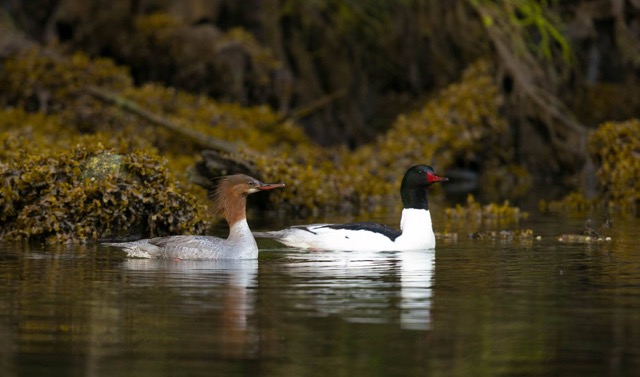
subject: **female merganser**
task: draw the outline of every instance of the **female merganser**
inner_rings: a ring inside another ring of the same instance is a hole
[[[435,248],[435,240],[427,198],[427,190],[433,183],[449,181],[448,179],[435,175],[432,167],[424,165],[417,165],[408,169],[403,178],[400,191],[403,204],[402,218],[400,224],[400,231],[378,223],[364,222],[345,224],[317,224],[293,226],[279,231],[261,232],[254,232],[254,237],[265,238],[272,238],[288,246],[307,249],[355,251],[371,251],[378,250],[391,251],[429,249]]]
[[[153,238],[123,243],[107,243],[106,245],[119,247],[126,251],[128,257],[149,258],[202,260],[223,259],[256,259],[258,255],[258,248],[247,223],[246,214],[246,199],[248,195],[256,192],[269,190],[285,186],[281,183],[267,184],[246,175],[238,174],[221,178],[213,195],[213,209],[216,213],[224,216],[230,228],[228,238],[224,239],[218,237],[186,235]]]

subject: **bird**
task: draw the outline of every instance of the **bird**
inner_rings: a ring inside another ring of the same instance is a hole
[[[275,231],[257,232],[253,233],[256,238],[268,238],[273,239],[287,246],[303,249],[347,251],[392,251],[434,249],[436,244],[427,197],[427,188],[438,182],[447,182],[448,178],[438,176],[432,167],[425,165],[416,165],[409,168],[403,176],[400,191],[403,207],[399,230],[374,222],[361,222],[342,224],[320,224],[298,225]]]
[[[284,183],[264,183],[252,177],[242,174],[221,177],[212,196],[212,208],[214,212],[224,217],[229,225],[229,236],[225,239],[212,236],[190,235],[180,235],[154,238],[122,243],[105,243],[105,245],[118,247],[126,251],[128,257],[191,260],[240,259],[258,259],[258,248],[247,222],[246,215],[246,199],[249,194],[284,187]]]

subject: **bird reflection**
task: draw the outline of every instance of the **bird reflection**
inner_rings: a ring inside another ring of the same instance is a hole
[[[431,251],[408,251],[397,254],[400,260],[401,282],[401,288],[400,292],[401,300],[401,314],[400,321],[403,328],[412,329],[425,330],[429,329],[432,291],[431,284],[435,263],[435,254],[432,249]]]
[[[161,283],[172,289],[172,294],[180,292],[180,310],[186,312],[183,316],[189,316],[198,321],[217,321],[216,325],[201,322],[202,328],[211,327],[218,331],[207,333],[184,334],[194,337],[202,337],[202,344],[210,343],[218,345],[217,356],[228,359],[253,358],[256,349],[255,340],[257,331],[248,319],[255,314],[255,295],[252,287],[255,287],[258,264],[258,260],[221,260],[199,261],[181,261],[150,259],[127,259],[122,267],[134,274],[129,278],[135,281],[137,277],[142,277],[148,273],[149,283],[156,285]]]
[[[286,273],[297,277],[299,282],[292,292],[300,302],[297,306],[324,315],[338,315],[349,322],[376,323],[399,323],[403,329],[426,330],[430,325],[430,311],[432,291],[431,282],[434,270],[435,250],[417,250],[415,251],[389,252],[315,252],[302,253],[292,259],[285,267]]]

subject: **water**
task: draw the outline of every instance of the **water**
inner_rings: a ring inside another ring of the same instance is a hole
[[[262,252],[259,261],[180,262],[126,259],[120,251],[98,246],[55,246],[0,244],[0,376],[482,376],[620,376],[640,374],[640,238],[637,220],[617,220],[611,232],[614,241],[598,244],[560,244],[554,237],[560,233],[579,229],[582,219],[536,218],[523,225],[543,235],[542,240],[515,242],[470,240],[440,241],[436,251],[352,253],[348,252],[307,252],[282,247],[271,241],[259,242]]]

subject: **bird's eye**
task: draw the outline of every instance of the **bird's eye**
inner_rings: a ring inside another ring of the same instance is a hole
[[[248,184],[251,186],[255,186],[256,184],[256,182],[252,181],[248,181]]]

